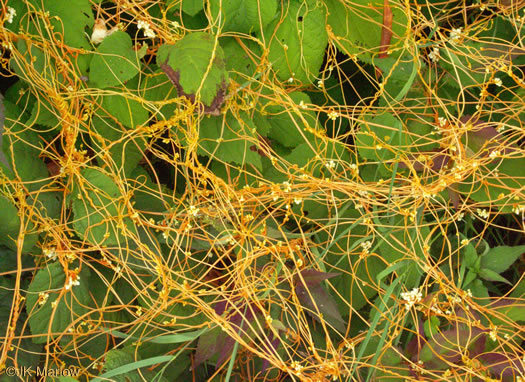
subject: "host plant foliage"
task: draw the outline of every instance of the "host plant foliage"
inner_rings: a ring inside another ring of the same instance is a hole
[[[154,1],[56,0],[6,0],[1,9],[2,74],[8,82],[2,102],[2,146],[0,212],[0,381],[7,380],[12,367],[78,368],[81,380],[151,381],[260,380],[318,381],[490,380],[516,381],[524,378],[523,341],[525,283],[523,273],[525,194],[523,13],[517,0],[458,2],[375,0],[158,0]]]

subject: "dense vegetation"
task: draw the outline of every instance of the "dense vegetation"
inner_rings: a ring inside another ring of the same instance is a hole
[[[46,370],[49,380],[142,381],[524,381],[524,334],[525,94],[524,12],[521,1],[283,0],[4,0],[0,11],[3,89],[0,185],[0,381],[30,380],[23,367],[32,367],[34,377]]]

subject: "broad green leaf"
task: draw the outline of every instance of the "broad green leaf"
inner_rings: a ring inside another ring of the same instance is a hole
[[[39,364],[40,355],[43,350],[41,345],[36,344],[27,337],[30,334],[28,329],[24,324],[28,318],[26,314],[23,310],[18,318],[15,334],[18,338],[13,339],[12,346],[14,345],[17,348],[9,352],[7,357],[5,367],[13,367],[15,355],[18,368],[26,367],[34,367]],[[10,313],[12,308],[13,292],[15,289],[15,279],[2,276],[0,279],[0,331],[4,336],[7,331],[7,328],[10,321]],[[8,377],[3,372],[0,376],[0,382],[10,382],[14,378]],[[21,290],[26,287],[23,282]],[[22,335],[22,327],[25,331]],[[5,268],[0,269],[7,270]]]
[[[17,250],[17,243],[20,231],[20,227],[21,223],[17,207],[8,198],[0,195],[0,211],[2,211],[2,224],[0,224],[0,243],[15,251]],[[38,240],[38,233],[31,233],[31,231],[34,227],[34,224],[26,221],[27,227],[24,231],[25,232],[24,239],[24,243],[21,251],[25,253],[32,249]]]
[[[198,153],[218,160],[241,165],[244,164],[251,164],[260,169],[262,168],[261,155],[255,150],[259,145],[255,127],[250,117],[246,112],[242,112],[238,115],[233,115],[231,112],[219,117],[205,117],[201,122],[199,132],[199,146]]]
[[[76,48],[83,48],[88,50],[91,48],[86,35],[86,29],[91,30],[94,24],[94,19],[91,5],[89,0],[70,0],[66,1],[44,0],[31,0],[38,10],[49,13],[49,20],[53,33],[58,33],[62,36],[66,44]]]
[[[519,157],[499,159],[475,172],[474,174],[458,184],[457,190],[464,195],[478,202],[482,202],[487,208],[496,207],[503,213],[509,213],[525,203],[523,199],[516,200],[515,190],[521,190],[525,185],[525,177],[523,173],[523,168],[525,168],[525,158]]]
[[[119,122],[126,127],[133,129],[144,124],[148,119],[148,111],[137,101],[126,96],[125,94],[121,93],[122,94],[108,95],[104,96],[102,102],[102,111],[97,112],[102,115],[108,114],[114,117]],[[125,88],[121,90],[125,90]]]
[[[144,155],[144,151],[146,144],[145,140],[140,137],[134,138],[129,130],[120,125],[116,124],[112,118],[102,118],[97,115],[92,118],[93,129],[95,134],[92,135],[93,149],[102,155],[97,156],[97,161],[101,166],[108,165],[118,171],[122,171],[128,178]]]
[[[10,200],[3,196],[0,196],[0,209],[2,212],[2,225],[0,225],[0,243],[5,245],[11,249],[16,251],[16,242],[18,238],[20,227],[20,218],[18,215],[18,210]]]
[[[473,59],[473,57],[479,57],[479,50],[483,44],[469,42],[462,44],[455,44],[447,43],[444,47],[440,49],[440,54],[441,58],[440,63],[441,67],[448,73],[448,77],[445,77],[447,84],[462,90],[472,86],[481,86],[485,81],[487,74],[485,71],[485,65],[481,64],[478,59]]]
[[[506,246],[500,246],[492,248],[484,255],[481,258],[481,268],[489,269],[497,273],[501,273],[508,269],[525,251],[525,246],[523,245],[521,246],[516,246],[512,247]]]
[[[89,284],[90,272],[85,266],[78,276],[79,285],[74,285],[68,290],[64,290],[65,286],[69,281],[69,277],[64,272],[63,266],[58,262],[54,262],[39,270],[30,285],[27,294],[27,310],[29,317],[29,324],[32,334],[39,336],[32,339],[36,343],[45,343],[47,340],[47,333],[51,332],[51,339],[63,334],[69,326],[89,310],[87,306],[91,300],[89,289]],[[47,300],[42,304],[42,297],[39,296],[40,293],[48,293]],[[56,304],[55,308],[52,304]]]
[[[145,169],[138,165],[132,172],[128,179],[128,183],[134,190],[134,199],[135,203],[134,208],[143,213],[151,212],[158,213],[168,210],[168,200],[164,199],[164,195],[169,195],[169,190],[164,186],[155,184]],[[152,219],[155,214],[151,214]]]
[[[272,20],[277,11],[277,0],[219,0],[210,2],[210,6],[211,14],[216,23],[220,21],[223,32],[231,31],[244,33],[259,32]]]
[[[350,156],[344,145],[338,141],[316,139],[311,142],[301,144],[294,148],[290,154],[283,156],[285,160],[298,167],[317,177],[324,175],[328,176],[330,169],[336,173],[342,171],[342,164],[350,161]]]
[[[358,0],[357,2],[349,3],[339,0],[324,0],[328,10],[328,23],[336,37],[334,41],[338,47],[345,53],[351,55],[356,55],[360,60],[371,63],[371,57],[379,52],[381,41],[381,35],[383,23],[383,1],[377,0],[371,2],[367,0]],[[389,49],[394,50],[391,54],[398,55],[393,48],[402,48],[401,43],[404,39],[409,24],[405,10],[405,3],[398,0],[388,2],[392,12],[393,21],[392,26],[392,37]]]
[[[167,120],[172,116],[177,107],[177,103],[169,101],[177,98],[177,93],[176,89],[170,81],[166,77],[162,71],[159,70],[152,74],[144,76],[141,82],[141,86],[142,96],[146,101],[150,101],[150,107],[153,102],[154,114],[159,120]]]
[[[181,0],[183,1],[175,0],[168,0],[166,5],[168,8],[173,7],[176,9],[181,9],[179,8],[180,4],[183,12],[191,16],[194,16],[201,11],[204,7],[204,0]]]
[[[179,95],[184,95],[193,100],[199,95],[201,100],[211,113],[218,113],[223,102],[228,83],[228,74],[225,68],[225,60],[223,51],[212,35],[202,32],[194,32],[187,35],[173,45],[169,44],[162,45],[159,49],[157,55],[157,64],[161,66],[176,87]]]
[[[289,94],[290,101],[295,104],[295,108],[291,109],[287,106],[276,105],[268,104],[264,110],[267,120],[272,127],[267,136],[275,140],[285,147],[295,147],[305,142],[312,140],[312,134],[306,130],[316,128],[317,124],[316,114],[311,111],[307,111],[302,109],[306,105],[311,104],[311,100],[307,94],[299,92],[294,92]]]
[[[102,41],[92,59],[90,65],[89,84],[95,87],[102,89],[121,84],[133,78],[139,73],[140,65],[138,58],[138,53],[132,47],[132,42],[130,37],[127,33],[120,31],[116,31]]]
[[[494,271],[489,269],[482,268],[478,273],[479,277],[483,279],[488,281],[501,282],[505,283],[509,285],[513,285],[509,281]]]
[[[56,109],[47,98],[42,97],[34,104],[33,109],[31,113],[31,118],[25,123],[28,125],[32,125],[40,130],[43,128],[37,125],[42,125],[46,127],[45,131],[60,129],[61,123],[60,125],[61,118],[59,113]]]
[[[317,76],[324,58],[324,53],[328,40],[325,21],[325,8],[322,2],[298,0],[292,0],[284,3],[281,17],[275,19],[264,29],[264,37],[269,50],[268,58],[279,79],[287,82],[290,78],[305,83],[312,83]]]
[[[113,246],[118,244],[120,235],[118,227],[121,213],[125,215],[119,202],[121,197],[120,190],[111,178],[100,170],[93,168],[86,168],[81,173],[81,178],[75,182],[82,185],[82,190],[77,185],[71,194],[74,219],[73,224],[74,229],[81,238],[86,240],[95,245],[102,245]]]
[[[358,222],[361,217],[360,213],[351,206],[344,212],[338,211],[338,225],[329,224],[323,220],[333,216],[334,211],[328,211],[324,205],[324,213],[320,207],[317,211],[317,224],[322,223],[328,230],[324,229],[316,235],[316,242],[325,244],[332,243],[325,249],[324,264],[328,273],[341,273],[341,275],[329,281],[332,286],[341,294],[334,295],[340,312],[346,317],[352,309],[360,309],[368,303],[369,299],[377,294],[378,288],[375,276],[386,268],[385,263],[375,256],[368,256],[361,260],[358,255],[361,249],[358,240],[363,238],[366,234],[366,227]]]
[[[356,144],[359,154],[362,158],[374,161],[379,163],[379,169],[383,175],[388,174],[390,170],[386,167],[396,156],[396,152],[402,150],[406,147],[407,141],[407,135],[402,125],[401,121],[390,113],[386,112],[375,116],[362,124],[360,129],[356,135]]]
[[[418,258],[423,262],[425,258],[423,247],[426,239],[430,234],[428,227],[422,226],[416,228],[412,227],[408,228],[406,225],[405,218],[401,216],[396,219],[393,224],[389,224],[391,227],[378,238],[379,244],[378,251],[387,264],[393,264],[402,260],[406,260],[401,269],[397,271],[399,275],[403,274],[406,278],[404,283],[407,288],[414,288],[418,286],[420,277],[423,273],[414,258]]]
[[[16,47],[19,52],[21,57],[18,55],[12,55],[10,62],[10,66],[19,78],[30,84],[34,75],[40,76],[44,79],[53,82],[56,76],[55,71],[56,65],[55,60],[45,55],[43,50],[29,40],[19,39],[16,43]]]
[[[240,86],[247,84],[251,81],[256,81],[257,76],[256,71],[262,55],[261,47],[253,41],[248,39],[237,40],[236,38],[230,37],[222,37],[220,40],[220,44],[224,52],[226,63],[226,68],[228,71],[231,79],[239,83]]]
[[[435,316],[430,316],[424,323],[424,331],[426,336],[430,338],[437,334],[438,330],[439,330],[440,322],[439,318]]]

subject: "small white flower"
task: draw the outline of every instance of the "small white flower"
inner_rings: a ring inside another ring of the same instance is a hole
[[[361,247],[363,248],[363,252],[367,254],[368,254],[372,246],[372,242],[370,241],[366,241],[361,243]]]
[[[429,52],[429,57],[432,62],[435,63],[439,61],[440,57],[439,49],[438,47],[434,47],[430,53]]]
[[[422,300],[422,294],[419,290],[419,288],[413,288],[412,290],[408,292],[404,292],[400,295],[403,300],[405,300],[405,308],[406,310],[410,310],[414,305]]]
[[[198,214],[200,210],[200,209],[192,205],[190,205],[189,212],[190,215],[194,217],[196,217]]]
[[[325,167],[329,169],[333,169],[336,168],[337,165],[335,161],[333,160],[328,161],[330,162],[325,163]]]
[[[180,28],[180,25],[178,21],[172,21],[171,24],[173,27],[177,29],[178,28]]]
[[[354,173],[352,174],[358,175],[359,173],[359,169],[357,165],[353,163],[349,165],[350,170]]]
[[[496,341],[497,339],[497,326],[494,326],[489,333],[489,337],[490,337],[492,341]]]
[[[8,23],[12,23],[14,18],[16,15],[16,10],[13,8],[9,6],[7,8],[7,16],[6,20]]]
[[[291,185],[288,181],[286,181],[282,183],[284,187],[284,192],[290,192],[292,190]]]
[[[319,88],[323,88],[324,86],[324,81],[322,80],[318,80],[317,85]]]
[[[438,118],[439,125],[440,127],[444,127],[447,123],[447,120],[445,118],[441,117]]]
[[[40,292],[39,295],[38,304],[40,305],[44,305],[47,301],[49,297],[49,294],[45,292]]]
[[[459,28],[453,28],[449,34],[450,41],[453,45],[454,44],[461,38],[462,34],[462,29],[461,27]]]
[[[496,77],[494,79],[494,84],[499,87],[503,86],[502,85],[502,80],[500,78]]]
[[[339,115],[340,114],[335,111],[330,111],[327,115],[330,119],[335,121],[339,116]]]
[[[80,277],[77,275],[73,275],[75,276],[69,276],[68,279],[67,284],[66,282],[65,289],[67,290],[71,289],[72,286],[78,286]]]
[[[294,203],[298,205],[302,203],[302,198],[298,197],[297,197],[295,198],[294,199]]]
[[[512,211],[516,214],[518,215],[523,213],[524,211],[525,213],[525,205],[518,205],[520,206],[515,206]]]
[[[57,256],[56,249],[54,248],[47,248],[43,250],[44,255],[52,260],[56,260]]]
[[[490,214],[487,210],[478,208],[476,211],[478,216],[482,217],[483,218],[488,219],[490,215]]]
[[[307,107],[303,100],[301,100],[299,104],[299,107],[302,109],[307,109]]]
[[[497,157],[501,154],[499,150],[496,150],[492,151],[489,155],[490,158],[493,159]]]
[[[286,81],[289,83],[293,83],[294,79],[295,78],[291,77]]]
[[[142,20],[139,20],[137,24],[138,31],[139,30],[143,30],[144,36],[150,38],[155,38],[156,36],[155,32],[152,30],[150,24]]]

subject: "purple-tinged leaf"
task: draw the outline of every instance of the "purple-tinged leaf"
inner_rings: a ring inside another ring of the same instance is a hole
[[[300,271],[300,273],[306,286],[314,286],[318,285],[323,281],[340,275],[340,273],[327,273],[315,270],[316,269],[304,269]],[[295,277],[297,283],[302,283],[299,276],[297,274]]]
[[[206,332],[200,336],[197,345],[194,361],[194,367],[198,366],[212,357],[217,353],[217,345],[220,338],[223,334],[220,328],[217,327],[212,330]]]
[[[511,354],[506,354],[491,352],[487,353],[481,354],[474,358],[478,360],[484,365],[489,368],[492,374],[499,378],[503,378],[512,376],[515,378],[519,375],[524,373],[524,369],[520,360],[516,357],[511,357]]]
[[[278,352],[277,351],[277,349],[280,343],[281,342],[279,337],[275,337],[270,343],[270,345],[274,353]],[[270,364],[269,360],[265,358],[262,363],[261,370],[263,372],[267,370],[269,368]]]
[[[419,355],[421,350],[423,346],[426,342],[426,336],[424,330],[424,325],[421,317],[418,317],[417,322],[417,333],[407,345],[406,348],[407,356],[411,359],[416,362],[419,360]]]
[[[231,337],[229,335],[225,335],[223,339],[222,337],[220,342],[216,344],[216,348],[217,352],[219,355],[216,364],[216,369],[220,367],[231,355],[235,344],[235,340]]]
[[[460,194],[451,187],[448,187],[447,190],[449,197],[453,205],[456,210],[459,208],[460,200]]]
[[[296,293],[300,302],[301,302],[302,306],[308,309],[308,313],[316,320],[320,322],[321,320],[317,313],[317,311],[323,315],[323,319],[339,331],[344,332],[345,330],[345,323],[340,314],[334,299],[330,294],[326,292],[322,286],[318,284],[309,286],[308,289],[301,285],[296,286]]]
[[[421,351],[420,355],[420,359],[429,368],[441,370],[448,368],[449,363],[456,364],[460,362],[465,351],[469,350],[471,354],[482,351],[479,341],[485,341],[486,335],[482,330],[475,328],[466,329],[466,330],[454,328],[449,330],[441,332],[430,338]]]
[[[398,164],[400,168],[407,168],[412,167],[416,171],[422,171],[429,168],[434,171],[438,171],[447,165],[450,159],[449,155],[442,151],[437,152],[435,151],[426,152],[420,153],[420,155],[430,154],[434,154],[430,159],[432,163],[430,165],[429,161],[423,162],[418,159],[419,155],[417,156],[413,155],[409,155],[410,165],[404,162],[401,162]]]

